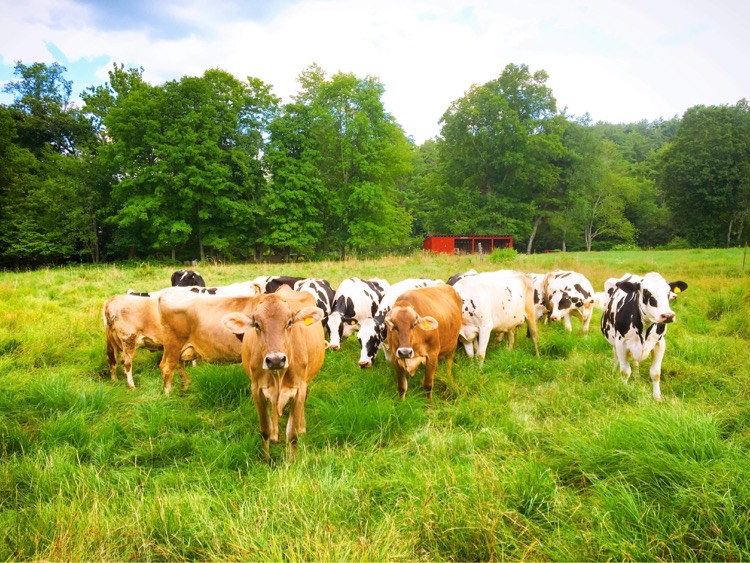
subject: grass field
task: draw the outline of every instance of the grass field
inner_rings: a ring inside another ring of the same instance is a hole
[[[380,356],[372,370],[359,370],[357,339],[347,339],[341,352],[328,351],[323,369],[311,385],[307,409],[308,433],[301,439],[298,462],[287,463],[283,444],[271,446],[272,464],[264,463],[248,379],[240,365],[201,365],[191,369],[192,387],[163,396],[158,355],[139,349],[134,366],[136,390],[108,379],[101,314],[104,298],[130,289],[147,290],[166,286],[173,268],[153,265],[70,267],[0,275],[0,560],[321,560],[749,560],[750,549],[750,264],[742,271],[742,250],[525,255],[505,264],[480,263],[477,257],[415,257],[307,264],[207,266],[198,269],[210,285],[222,285],[272,273],[324,277],[336,285],[347,276],[384,277],[390,281],[422,276],[443,278],[474,267],[482,272],[507,267],[535,273],[561,268],[580,270],[600,290],[607,277],[658,270],[669,280],[685,280],[690,286],[673,304],[678,321],[670,327],[662,378],[663,404],[653,401],[646,363],[626,386],[614,369],[611,348],[598,330],[598,311],[587,339],[574,319],[572,336],[559,324],[540,325],[540,359],[520,330],[514,351],[492,343],[483,370],[459,352],[451,381],[439,367],[432,405],[425,400],[419,373],[400,403],[392,370]]]

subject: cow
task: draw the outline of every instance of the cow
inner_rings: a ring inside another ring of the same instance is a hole
[[[609,297],[601,322],[601,329],[608,342],[613,346],[616,363],[619,364],[621,376],[626,383],[632,372],[628,355],[632,357],[637,367],[639,363],[651,354],[650,376],[653,388],[652,395],[658,401],[662,400],[660,388],[661,365],[666,349],[666,339],[667,325],[675,321],[677,317],[670,307],[671,296],[687,289],[688,285],[684,281],[667,282],[659,273],[651,272],[642,277],[629,275],[609,286]]]
[[[261,291],[268,294],[276,292],[281,286],[285,285],[293,289],[296,282],[307,279],[302,277],[282,276],[260,276],[252,280],[261,287]]]
[[[178,270],[173,273],[171,277],[171,286],[194,286],[205,287],[205,282],[201,275],[197,272],[192,270]]]
[[[314,278],[306,278],[295,282],[293,289],[296,291],[309,293],[316,299],[316,304],[324,313],[322,325],[324,329],[328,329],[328,317],[332,311],[332,306],[335,295],[335,291],[327,280]]]
[[[309,384],[322,367],[325,355],[325,342],[322,324],[323,311],[315,305],[315,299],[306,293],[283,292],[272,294],[265,294],[257,298],[251,311],[227,313],[222,320],[225,327],[235,335],[243,337],[241,349],[242,365],[251,381],[251,392],[258,414],[263,448],[266,459],[270,459],[269,442],[278,442],[278,417],[282,415],[285,404],[290,401],[290,411],[286,431],[286,440],[293,460],[296,456],[298,436],[306,431],[305,406]]]
[[[425,365],[423,384],[427,399],[431,399],[434,377],[439,359],[445,358],[447,366],[447,376],[451,378],[452,366],[461,326],[461,298],[453,287],[445,284],[437,286],[427,287],[410,290],[400,295],[384,318],[384,323],[387,328],[387,339],[393,352],[392,361],[396,374],[398,391],[401,401],[405,398],[408,386],[407,375],[413,376],[420,365]]]
[[[163,335],[164,352],[160,364],[166,396],[171,392],[173,375],[176,368],[181,379],[183,389],[187,389],[190,383],[190,379],[185,369],[184,362],[200,358],[210,362],[214,361],[239,362],[241,353],[241,340],[227,330],[221,321],[225,315],[232,312],[250,313],[258,297],[205,295],[188,292],[164,292],[157,298]]]
[[[458,273],[451,276],[449,278],[447,281],[447,284],[453,286],[460,280],[468,276],[477,275],[478,271],[471,269],[464,273]]]
[[[511,271],[499,271],[479,274],[465,277],[455,283],[454,288],[462,299],[462,325],[460,337],[469,358],[475,355],[482,366],[492,331],[508,335],[509,348],[513,346],[515,328],[526,322],[529,336],[533,339],[536,355],[539,356],[538,344],[537,319],[534,300],[534,286],[530,277],[523,273]]]
[[[423,278],[418,279],[410,278],[391,285],[384,295],[376,312],[371,319],[364,319],[361,323],[360,329],[357,335],[361,348],[359,364],[361,368],[370,368],[382,345],[386,361],[391,361],[390,349],[386,339],[386,329],[384,321],[386,315],[390,310],[392,305],[402,293],[411,289],[441,285],[445,283],[440,280],[434,280]]]
[[[132,370],[132,363],[136,348],[144,348],[153,352],[163,349],[163,334],[157,306],[157,297],[142,297],[130,295],[115,295],[105,301],[102,312],[105,329],[107,359],[112,380],[117,381],[117,370],[118,356],[120,357],[128,387],[135,388]]]
[[[363,321],[374,316],[386,291],[390,288],[390,284],[385,280],[377,278],[366,280],[358,278],[349,278],[340,283],[333,300],[332,310],[328,318],[328,327],[330,331],[330,335],[328,348],[332,350],[340,350],[341,340],[348,337],[354,332],[359,329]]]
[[[544,275],[540,299],[535,299],[537,315],[541,316],[547,313],[551,321],[558,321],[562,320],[568,332],[572,332],[570,317],[575,316],[581,319],[583,333],[587,336],[593,312],[595,292],[589,280],[582,274],[571,271],[556,270]],[[535,285],[535,289],[539,291],[539,280],[538,275],[531,275]]]

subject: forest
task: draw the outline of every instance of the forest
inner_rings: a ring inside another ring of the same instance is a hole
[[[628,124],[593,123],[589,116],[571,116],[558,107],[545,71],[510,63],[494,81],[471,86],[437,118],[441,131],[436,137],[417,145],[385,108],[382,99],[386,86],[376,77],[339,72],[331,75],[314,63],[298,75],[299,91],[288,104],[274,94],[272,86],[253,76],[242,80],[218,68],[155,86],[143,80],[143,69],[114,64],[104,84],[84,90],[79,101],[72,99],[73,86],[61,64],[17,63],[14,79],[2,88],[14,101],[0,106],[0,268],[23,268],[72,262],[104,262],[129,259],[250,261],[303,254],[315,260],[411,253],[427,234],[511,234],[521,252],[655,248],[726,247],[747,244],[750,212],[750,104],[744,99],[732,105],[690,107],[682,116]]]

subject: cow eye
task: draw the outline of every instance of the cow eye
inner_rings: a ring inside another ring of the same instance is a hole
[[[287,328],[291,328],[291,327],[293,324],[293,319],[289,319],[289,321],[287,323]]]

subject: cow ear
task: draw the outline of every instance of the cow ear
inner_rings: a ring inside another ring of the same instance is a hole
[[[254,325],[254,320],[242,313],[234,312],[226,315],[222,318],[222,322],[228,330],[235,334],[243,334]]]
[[[688,286],[685,282],[681,281],[676,281],[674,282],[669,282],[670,290],[671,288],[672,292],[677,294],[681,292],[681,291],[685,291],[688,287]]]
[[[632,292],[636,292],[640,290],[640,284],[627,281],[621,281],[616,283],[616,287],[628,293]]]
[[[324,312],[320,308],[313,306],[309,306],[302,309],[294,315],[293,322],[303,322],[306,327],[322,320],[324,316]]]
[[[438,328],[438,321],[434,317],[427,316],[423,317],[419,317],[418,322],[418,326],[424,330],[429,331],[434,330]]]
[[[384,322],[385,326],[390,330],[393,330],[394,325],[393,324],[391,320],[391,313],[390,310],[386,316],[385,315]]]

